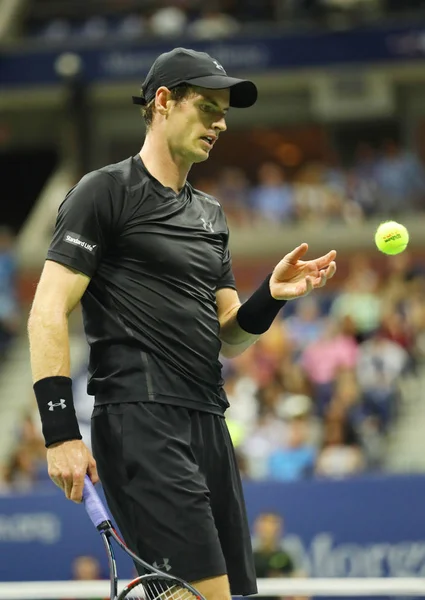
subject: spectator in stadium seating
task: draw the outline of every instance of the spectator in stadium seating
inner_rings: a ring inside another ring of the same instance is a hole
[[[6,486],[12,489],[25,490],[30,489],[37,483],[47,479],[46,450],[39,426],[37,426],[32,413],[28,412],[20,423],[16,438],[15,446],[6,465],[4,473],[4,479]]]
[[[247,205],[247,199],[250,195],[249,182],[243,170],[235,167],[227,167],[221,172],[217,191],[217,196],[222,204],[226,212],[226,217],[229,222],[241,226],[250,224],[252,220],[251,212]]]
[[[313,397],[317,414],[321,416],[325,414],[333,393],[333,385],[338,371],[342,368],[354,368],[357,360],[357,343],[353,338],[343,333],[339,322],[329,318],[323,333],[317,340],[309,345],[302,353],[300,363],[312,387]]]
[[[365,403],[365,398],[358,382],[356,369],[342,369],[336,376],[332,398],[325,417],[327,419],[339,421],[349,441],[355,440],[364,453],[365,465],[372,470],[380,467],[383,455],[383,440],[380,433],[379,422],[374,416],[367,413]],[[335,447],[329,454],[335,453]]]
[[[247,471],[252,479],[266,479],[268,476],[268,463],[270,455],[279,448],[286,436],[287,429],[282,419],[278,418],[274,412],[264,405],[259,404],[259,409],[258,418],[254,429],[239,449],[244,457]]]
[[[380,325],[382,306],[382,300],[378,294],[379,279],[366,258],[360,255],[353,258],[352,264],[341,293],[336,298],[332,304],[330,314],[338,320],[348,319],[352,322],[357,340],[361,341],[364,339]]]
[[[381,322],[381,330],[383,337],[384,337],[404,348],[409,355],[409,359],[413,362],[414,342],[414,338],[413,331],[408,322],[407,322],[402,310],[398,310],[396,306],[392,309],[383,314]],[[414,367],[411,361],[410,366]]]
[[[16,334],[20,325],[19,310],[17,297],[16,278],[17,269],[14,251],[15,238],[11,230],[5,226],[0,226],[0,358],[7,350],[13,338]]]
[[[347,173],[343,166],[340,154],[335,151],[330,151],[327,155],[326,160],[326,164],[323,165],[323,171],[322,180],[325,185],[329,186],[330,189],[335,191],[338,195],[342,197],[345,195],[346,187],[346,179]]]
[[[282,362],[277,371],[277,375],[280,379],[284,388],[285,396],[292,395],[302,395],[311,396],[311,387],[303,370],[299,362],[293,361],[292,357],[288,357]]]
[[[329,477],[343,477],[363,471],[367,465],[366,458],[362,444],[362,428],[364,417],[361,392],[357,383],[355,373],[352,369],[344,369],[338,375],[335,382],[335,390],[325,415],[322,447],[317,459],[316,474]],[[372,449],[370,443],[367,447]]]
[[[302,221],[320,220],[325,221],[334,220],[341,221],[344,217],[344,197],[339,189],[332,185],[326,180],[327,170],[324,164],[319,162],[310,162],[303,165],[297,173],[293,188],[294,192],[293,200],[294,204],[294,208],[297,220]]]
[[[363,179],[375,180],[376,176],[376,171],[378,160],[378,156],[374,147],[369,143],[365,141],[360,141],[356,146],[354,150],[354,155],[353,168],[357,176]]]
[[[369,177],[363,177],[353,168],[347,170],[346,179],[346,188],[345,192],[347,200],[353,203],[354,206],[358,207],[358,216],[367,219],[371,217],[377,212],[378,202],[378,188],[376,180]]]
[[[83,22],[83,23],[79,29],[78,34],[83,38],[88,40],[95,41],[104,39],[111,33],[107,18],[102,15],[94,15]]]
[[[384,337],[398,344],[405,349],[409,356],[409,368],[413,373],[417,367],[418,360],[417,351],[417,335],[425,323],[425,312],[423,304],[423,299],[425,291],[425,278],[421,271],[416,269],[411,255],[408,251],[390,258],[387,263],[381,288],[382,306],[381,330]]]
[[[283,169],[278,165],[271,162],[267,162],[262,164],[259,168],[257,174],[258,183],[252,190],[250,197],[250,203],[256,219],[260,221],[265,220],[269,223],[273,223],[278,224],[293,219],[294,215],[294,198],[292,185],[286,181]]]
[[[385,337],[382,330],[378,329],[368,340],[360,344],[357,364],[358,380],[365,397],[366,412],[378,418],[382,431],[386,432],[396,409],[399,394],[398,385],[398,380],[407,367],[409,359],[407,352],[399,345]]]
[[[311,343],[317,341],[323,333],[326,324],[326,320],[322,315],[317,297],[308,296],[301,299],[296,303],[294,314],[283,321],[282,325],[286,331],[292,347],[292,352],[296,359],[302,351]]]
[[[284,521],[281,515],[273,512],[265,512],[259,514],[255,520],[253,528],[253,550],[255,566],[257,578],[292,577],[296,575],[296,568],[294,560],[290,553],[286,549],[283,542],[284,528]],[[259,600],[272,600],[272,598],[259,596]]]
[[[225,387],[230,406],[227,410],[225,415],[229,430],[235,447],[239,446],[253,430],[257,421],[258,411],[258,403],[256,395],[258,387],[252,378],[245,376],[240,376],[237,370],[235,369],[227,374]]]
[[[97,558],[93,556],[89,555],[80,555],[74,559],[71,566],[72,574],[72,579],[75,581],[91,581],[98,580],[102,579],[102,576],[100,564]]]
[[[71,37],[72,33],[72,25],[70,21],[66,19],[62,18],[55,18],[45,24],[41,29],[39,33],[40,37],[43,41],[48,42],[59,43],[64,41]]]
[[[425,275],[417,274],[411,278],[407,286],[407,295],[404,299],[401,309],[408,328],[412,333],[414,340],[412,351],[412,355],[416,361],[422,361],[425,355],[425,304],[423,300],[425,295]]]
[[[37,481],[37,465],[32,455],[31,448],[24,444],[20,444],[12,453],[6,466],[5,475],[5,482],[8,488],[12,490],[20,490],[24,491],[32,489]]]
[[[425,169],[416,156],[400,147],[393,139],[386,139],[382,145],[382,155],[376,167],[376,177],[379,189],[379,196],[381,200],[379,208],[380,214],[389,216],[396,216],[407,210],[425,210]]]
[[[204,40],[210,40],[223,38],[227,38],[238,33],[240,26],[239,22],[229,14],[221,10],[220,3],[215,0],[210,0],[202,6],[200,13],[194,21],[188,25],[187,30],[188,34],[195,39]]]
[[[315,439],[311,414],[311,400],[307,396],[297,395],[280,400],[277,410],[279,416],[283,417],[286,424],[286,434],[279,447],[270,454],[268,462],[268,478],[283,481],[304,479],[311,476],[314,470],[316,455]]]
[[[316,474],[320,476],[329,477],[344,477],[356,474],[362,472],[365,468],[365,463],[364,456],[357,437],[352,435],[353,431],[341,420],[329,417],[325,420],[324,427],[324,442],[316,463]]]
[[[164,6],[155,11],[149,20],[149,27],[152,34],[161,37],[174,37],[183,35],[187,26],[187,15],[179,6]]]
[[[147,27],[145,21],[141,15],[135,14],[128,14],[121,19],[117,24],[115,31],[115,36],[120,38],[129,40],[134,39],[140,38],[145,32]]]
[[[34,417],[33,411],[29,411],[25,416],[22,423],[20,423],[20,428],[18,435],[19,444],[29,448],[31,455],[40,468],[45,463],[46,455],[46,450],[41,432],[41,428],[38,423],[38,422]]]
[[[253,356],[256,371],[257,381],[261,386],[266,384],[275,380],[276,373],[286,357],[290,356],[290,344],[284,328],[282,328],[280,323],[277,319],[265,334],[257,342],[254,347]]]

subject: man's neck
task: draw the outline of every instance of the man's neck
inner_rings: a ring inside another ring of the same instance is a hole
[[[172,189],[177,193],[184,187],[190,167],[172,155],[169,147],[159,135],[153,135],[148,133],[142,148],[140,152],[140,156],[146,168],[152,176],[160,182],[164,187],[168,187]]]

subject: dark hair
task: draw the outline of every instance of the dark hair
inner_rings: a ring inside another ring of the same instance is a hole
[[[194,94],[195,90],[194,86],[190,86],[189,84],[184,83],[175,87],[170,90],[171,94],[171,100],[175,101],[178,105],[182,100]],[[141,112],[145,122],[146,128],[147,130],[152,124],[153,118],[155,111],[155,99],[152,99],[146,106],[142,107]]]

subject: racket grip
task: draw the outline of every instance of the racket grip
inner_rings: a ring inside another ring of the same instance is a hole
[[[86,475],[84,481],[83,498],[83,502],[88,515],[95,526],[97,528],[106,521],[110,522],[110,518],[103,504],[88,475]]]

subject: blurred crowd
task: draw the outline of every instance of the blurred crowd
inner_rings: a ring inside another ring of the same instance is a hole
[[[224,374],[230,407],[225,414],[237,452],[241,474],[248,479],[296,480],[314,477],[342,477],[385,469],[385,454],[389,432],[396,422],[400,403],[400,378],[407,374],[414,376],[425,355],[425,272],[405,253],[388,260],[386,271],[378,273],[364,255],[353,256],[348,273],[341,285],[325,294],[320,292],[287,304],[271,328],[257,343],[236,359],[223,359]],[[27,487],[46,479],[45,456],[38,418],[33,408],[18,431],[18,443],[3,476],[5,488]],[[74,399],[84,441],[90,446],[90,418],[93,401],[86,393],[86,372],[74,373]]]
[[[207,3],[200,0],[112,0],[104,2],[93,0],[88,2],[63,0],[52,3],[48,0],[33,0],[28,11],[24,34],[35,36],[45,41],[81,40],[92,41],[114,37],[118,39],[136,39],[146,36],[165,38],[182,36],[186,38],[203,40],[224,38],[263,27],[265,32],[272,24],[286,27],[306,23],[318,23],[325,26],[348,26],[381,19],[394,13],[398,16],[412,13],[419,16],[425,5],[423,0],[211,0]]]
[[[281,318],[259,341],[240,357],[225,363],[226,386],[230,403],[227,418],[239,458],[241,471],[247,479],[297,480],[315,476],[338,477],[379,470],[385,467],[385,454],[389,431],[396,421],[400,404],[400,378],[408,374],[415,375],[418,363],[423,360],[425,335],[425,306],[423,302],[425,287],[425,272],[409,263],[407,255],[401,255],[388,262],[388,271],[379,275],[364,256],[353,256],[350,270],[340,289],[330,294],[316,294],[286,305]]]
[[[353,160],[344,166],[336,155],[325,162],[307,162],[296,168],[287,168],[276,162],[266,162],[260,165],[254,178],[242,169],[233,167],[224,168],[210,177],[203,177],[193,182],[196,187],[217,197],[224,207],[229,222],[234,225],[251,225],[263,222],[268,224],[288,222],[325,221],[356,222],[378,215],[392,217],[408,212],[425,211],[425,167],[416,155],[406,150],[391,138],[381,142],[377,148],[366,142],[358,143]]]
[[[13,232],[6,226],[0,225],[0,364],[14,336],[18,330],[20,319],[19,303],[18,302],[16,281],[17,269],[14,251],[14,246],[15,238]]]

